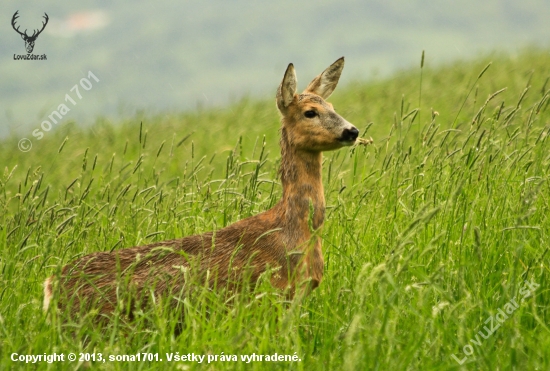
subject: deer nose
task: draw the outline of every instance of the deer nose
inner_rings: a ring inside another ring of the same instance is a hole
[[[353,127],[350,129],[344,129],[343,133],[342,134],[342,139],[345,141],[352,141],[352,142],[356,140],[359,134],[359,132],[357,128]]]

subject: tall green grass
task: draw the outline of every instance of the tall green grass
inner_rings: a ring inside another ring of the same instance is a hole
[[[549,217],[550,131],[550,54],[543,50],[529,50],[515,56],[497,54],[471,62],[462,62],[431,69],[427,55],[421,77],[418,68],[397,74],[389,79],[340,87],[331,99],[337,111],[375,141],[373,145],[326,153],[324,167],[327,216],[322,234],[326,273],[321,286],[307,298],[289,303],[263,279],[253,291],[229,297],[223,293],[200,290],[183,299],[184,323],[180,336],[174,336],[177,315],[161,303],[140,313],[132,324],[115,320],[105,329],[90,326],[87,318],[66,323],[47,319],[41,310],[43,280],[75,257],[97,251],[106,251],[218,229],[274,206],[282,192],[276,177],[278,162],[278,119],[274,102],[246,99],[224,109],[152,116],[140,112],[129,121],[113,123],[101,117],[89,130],[68,122],[45,134],[27,154],[17,151],[18,136],[2,141],[0,148],[0,274],[0,369],[75,369],[98,368],[107,370],[194,369],[223,370],[349,370],[550,369]],[[28,365],[9,359],[13,354],[100,353],[104,356],[142,352],[158,353],[163,362],[74,362]],[[209,355],[296,354],[300,362],[263,362],[167,363],[166,353]],[[526,279],[541,285],[491,336],[475,345],[470,341],[503,306],[518,294]],[[468,343],[474,352],[460,366],[453,356],[463,359]]]

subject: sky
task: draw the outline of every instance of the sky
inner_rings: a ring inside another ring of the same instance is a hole
[[[530,0],[502,0],[474,1],[422,0],[400,1],[365,0],[317,1],[313,2],[218,0],[171,2],[167,0],[126,2],[88,1],[66,3],[52,0],[27,2],[7,0],[0,4],[0,116],[0,137],[29,133],[47,119],[54,127],[72,121],[86,126],[101,116],[115,119],[128,118],[141,111],[150,113],[187,111],[199,107],[223,107],[243,97],[271,99],[288,63],[295,63],[299,82],[304,83],[339,57],[346,56],[346,67],[340,85],[356,80],[366,81],[387,76],[400,69],[419,68],[422,51],[426,54],[426,69],[457,59],[467,59],[496,50],[515,53],[528,46],[550,47],[550,7],[546,1]],[[33,54],[47,56],[46,60],[19,60],[26,55],[25,43],[12,26],[12,18],[18,10],[16,25],[32,34],[32,30],[40,28],[48,14],[48,23],[36,40]],[[60,107],[63,103],[69,110],[61,114]]]

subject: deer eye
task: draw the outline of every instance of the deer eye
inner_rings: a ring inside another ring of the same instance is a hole
[[[312,118],[316,116],[317,116],[317,112],[313,110],[309,110],[304,112],[304,116],[308,118]]]

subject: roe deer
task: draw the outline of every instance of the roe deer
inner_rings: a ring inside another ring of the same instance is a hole
[[[272,209],[242,220],[217,231],[109,252],[97,252],[79,258],[63,267],[60,275],[48,278],[45,282],[44,310],[47,310],[54,291],[64,293],[59,299],[58,308],[71,314],[95,304],[100,314],[114,313],[117,303],[119,286],[122,281],[139,297],[169,295],[175,295],[184,291],[185,279],[183,272],[187,269],[198,270],[203,283],[213,286],[234,288],[240,284],[255,283],[261,274],[269,269],[274,271],[270,278],[272,286],[287,291],[290,298],[298,291],[304,295],[321,283],[324,268],[320,237],[316,231],[322,226],[325,214],[325,201],[321,176],[322,152],[354,144],[360,131],[335,112],[332,105],[325,101],[337,86],[344,64],[343,56],[311,81],[302,94],[296,94],[297,81],[293,65],[289,64],[276,94],[276,104],[281,115],[282,126],[280,131],[281,161],[279,173],[283,188],[282,199]]]

